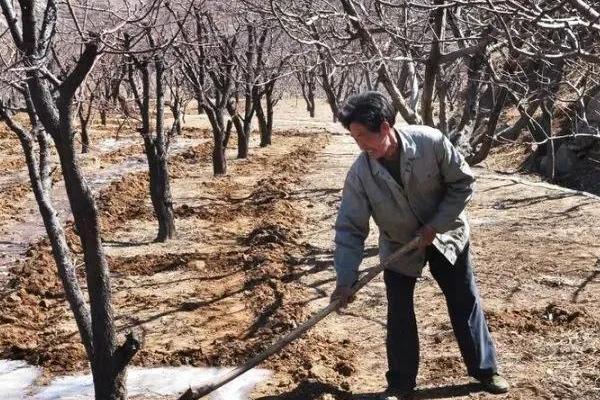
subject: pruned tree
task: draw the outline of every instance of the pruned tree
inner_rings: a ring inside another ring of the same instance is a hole
[[[198,8],[193,8],[192,13],[192,27],[187,27],[180,23],[181,34],[185,41],[174,48],[182,64],[185,77],[200,105],[206,114],[212,129],[214,142],[213,153],[213,171],[215,175],[224,175],[227,170],[225,152],[231,129],[231,125],[228,130],[225,121],[225,114],[230,103],[235,85],[235,78],[234,71],[237,67],[236,56],[239,28],[231,32],[222,32],[210,12],[203,12]]]
[[[128,82],[141,118],[140,134],[144,142],[144,146],[148,164],[150,196],[159,227],[155,241],[164,242],[174,236],[175,232],[174,216],[168,164],[169,148],[172,138],[181,122],[181,118],[175,118],[171,129],[166,131],[164,118],[165,104],[165,90],[167,79],[167,70],[172,70],[174,65],[168,65],[170,47],[164,44],[174,40],[165,33],[166,20],[162,20],[158,32],[147,26],[142,27],[136,35],[124,34],[124,49],[126,53],[127,71]],[[176,99],[175,108],[177,113],[181,111],[178,103],[182,100]],[[161,14],[157,12],[153,22],[158,26],[156,22]],[[173,57],[172,64],[177,62]]]
[[[315,103],[316,93],[316,75],[315,68],[309,65],[312,65],[307,62],[306,54],[303,58],[303,65],[308,65],[308,68],[301,68],[297,71],[295,75],[298,82],[300,86],[302,96],[306,104],[306,110],[308,111],[311,118],[315,118],[316,101]]]

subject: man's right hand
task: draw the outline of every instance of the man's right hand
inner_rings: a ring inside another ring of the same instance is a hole
[[[331,295],[330,302],[333,302],[339,299],[339,305],[338,309],[342,309],[346,307],[350,303],[354,301],[355,297],[352,293],[351,287],[346,286],[337,286]]]

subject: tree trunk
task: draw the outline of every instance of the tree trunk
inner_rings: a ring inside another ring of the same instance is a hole
[[[149,139],[145,141],[145,145],[149,168],[150,193],[153,206],[159,225],[159,230],[155,242],[164,242],[174,237],[175,231],[173,204],[170,188],[170,179],[168,171],[168,166],[167,157],[160,155],[160,151],[155,143]]]
[[[272,91],[267,91],[266,96],[266,105],[267,109],[266,122],[266,141],[271,144],[273,128],[273,123],[274,107],[275,101],[273,100],[273,96]]]
[[[38,68],[26,68],[26,83],[36,114],[44,128],[51,136],[55,144],[63,174],[67,196],[82,246],[90,306],[93,357],[90,361],[92,372],[96,399],[105,400],[122,400],[126,399],[125,376],[125,367],[137,350],[139,342],[129,339],[125,346],[117,347],[111,297],[110,275],[101,239],[98,214],[93,196],[81,173],[74,146],[73,139],[75,133],[72,124],[72,104],[75,93],[93,66],[99,53],[98,42],[89,40],[86,44],[73,69],[65,78],[57,91],[53,91],[46,80],[42,77]],[[38,5],[24,0],[21,4],[21,20],[23,28],[21,41],[14,33],[15,43],[23,54],[24,64],[28,67],[35,66],[45,61],[47,47],[51,37],[39,41],[34,12]],[[48,17],[44,22],[44,29],[49,28],[52,32],[56,18]],[[11,19],[8,23],[14,26],[15,20]]]
[[[93,374],[96,399],[105,399],[109,400],[126,399],[125,377],[124,366],[120,369],[115,365],[116,337],[111,298],[110,274],[101,241],[97,211],[93,197],[86,183],[81,174],[71,142],[63,142],[55,140],[70,204],[83,249],[92,320],[92,334],[95,352],[91,365]],[[63,120],[63,129],[67,127],[68,122]]]
[[[449,132],[448,131],[447,106],[447,94],[448,84],[438,79],[436,85],[438,92],[439,116],[438,128],[444,135],[448,136]]]
[[[326,74],[323,74],[323,88],[326,95],[328,104],[329,104],[332,114],[332,119],[335,124],[337,121],[339,111],[336,97],[333,89],[330,83]]]
[[[434,127],[433,114],[433,106],[434,90],[436,83],[436,79],[438,79],[441,50],[440,49],[440,42],[443,38],[445,23],[446,8],[439,7],[433,13],[433,21],[434,29],[432,42],[429,56],[424,65],[426,65],[423,82],[423,90],[421,108],[421,113],[424,124],[429,126]],[[433,4],[438,5],[443,3],[441,0],[435,0]]]
[[[202,100],[202,96],[201,94],[196,96],[197,106],[197,113],[201,115],[205,113],[205,110],[203,106]]]
[[[90,142],[89,135],[87,127],[87,124],[85,124],[81,126],[81,130],[82,148],[82,153],[84,153],[84,154],[89,152]]]
[[[265,113],[259,98],[255,100],[256,114],[258,122],[260,134],[260,147],[265,147],[271,144],[271,135],[268,126]]]
[[[235,107],[235,103],[232,98],[232,101],[228,101],[227,106],[227,110],[231,118],[231,120],[236,129],[238,140],[238,151],[237,158],[242,159],[247,158],[248,154],[249,137],[247,136],[243,125],[242,120],[237,111]]]
[[[90,114],[90,110],[88,110],[88,115],[86,116],[83,109],[83,104],[79,104],[77,112],[80,124],[80,130],[82,146],[82,153],[89,153],[90,142],[88,128]]]
[[[473,147],[480,143],[480,146],[474,153],[469,150],[469,156],[465,158],[469,165],[475,165],[481,162],[488,156],[495,138],[495,132],[497,124],[508,94],[508,90],[506,87],[502,87],[497,95],[493,109],[491,111],[488,123],[486,129],[478,143],[473,143]]]
[[[248,157],[249,151],[249,143],[250,139],[251,127],[249,124],[243,123],[243,135],[240,137],[238,137],[238,159],[244,159]]]
[[[213,132],[214,141],[213,156],[212,155],[213,163],[213,171],[215,176],[220,175],[225,175],[227,171],[226,164],[225,152],[225,148],[223,145],[223,136],[222,132]]]
[[[316,107],[315,100],[315,93],[314,76],[313,78],[313,82],[309,83],[306,99],[307,105],[307,111],[309,112],[309,116],[312,118],[316,117],[315,116],[315,111]]]

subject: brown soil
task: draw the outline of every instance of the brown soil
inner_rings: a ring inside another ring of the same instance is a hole
[[[31,191],[31,186],[27,183],[15,183],[3,189],[0,198],[0,210],[5,213],[5,217],[12,217],[17,218],[22,209],[24,197],[28,195]]]

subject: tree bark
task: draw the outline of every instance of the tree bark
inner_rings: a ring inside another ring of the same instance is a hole
[[[433,114],[433,105],[434,90],[438,77],[441,53],[440,48],[440,40],[443,40],[443,36],[445,28],[445,22],[446,8],[440,7],[433,11],[433,20],[434,29],[429,57],[426,61],[426,65],[423,83],[423,90],[421,106],[421,114],[424,124],[430,126],[434,127]],[[433,3],[438,6],[444,2],[441,0],[437,0]]]
[[[159,226],[156,242],[164,242],[174,237],[175,232],[175,226],[174,219],[173,204],[170,187],[170,182],[167,157],[161,155],[158,147],[150,140],[145,140],[145,146],[149,168],[150,193],[154,211],[158,220]]]
[[[255,99],[256,114],[258,122],[259,129],[260,135],[260,147],[265,147],[271,144],[271,133],[269,129],[265,113],[260,99]]]

